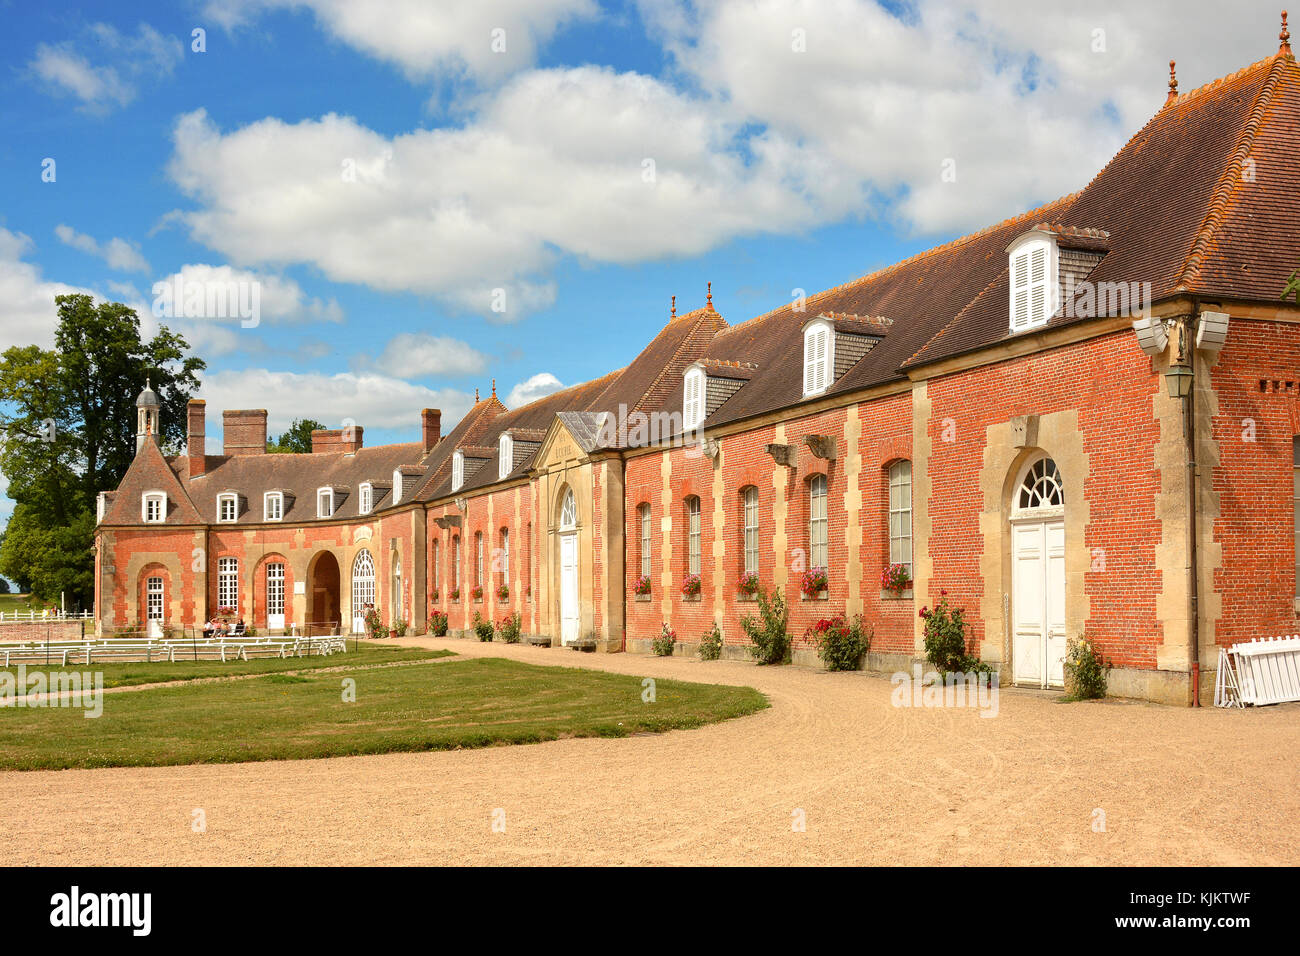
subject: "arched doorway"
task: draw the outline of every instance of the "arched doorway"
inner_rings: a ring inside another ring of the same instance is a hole
[[[565,486],[561,493],[558,525],[560,552],[560,605],[561,643],[568,645],[579,639],[580,623],[580,593],[578,567],[578,545],[576,500],[572,488]]]
[[[375,569],[373,557],[368,550],[362,549],[355,557],[352,569],[352,632],[358,634],[365,632],[365,616],[369,608],[366,606],[375,604]]]
[[[311,603],[308,615],[308,633],[331,633],[340,625],[340,571],[338,561],[332,553],[327,551],[319,553],[314,560],[309,574]]]
[[[1055,461],[1044,455],[1031,460],[1024,468],[1012,491],[1011,514],[1012,580],[1012,674],[1014,683],[1041,687],[1064,686],[1063,668],[1066,651],[1065,614],[1066,601],[1065,546],[1065,492]]]

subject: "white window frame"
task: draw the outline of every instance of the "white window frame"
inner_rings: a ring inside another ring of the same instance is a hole
[[[652,544],[651,507],[649,503],[643,503],[639,508],[641,552],[640,557],[641,575],[648,578],[651,574]]]
[[[501,565],[502,579],[507,586],[509,585],[509,529],[503,527],[500,531],[500,538],[502,553]]]
[[[267,586],[266,609],[268,617],[273,616],[283,616],[285,613],[286,597],[285,593],[286,567],[283,562],[269,562],[266,566],[266,580]]]
[[[365,628],[366,604],[376,604],[376,569],[373,555],[368,549],[362,548],[354,558],[351,569],[353,633],[363,633]]]
[[[218,607],[227,606],[235,608],[237,615],[239,611],[238,558],[234,557],[220,557],[218,561]]]
[[[334,516],[336,509],[335,495],[333,487],[328,486],[317,489],[317,518],[331,518]],[[322,502],[328,494],[328,511],[322,510]]]
[[[684,506],[687,522],[687,574],[701,575],[701,502],[699,497],[692,495],[685,500]]]
[[[464,482],[464,456],[462,452],[458,450],[453,454],[452,463],[452,492],[458,491],[462,486]]]
[[[742,498],[743,520],[743,539],[744,573],[757,575],[759,571],[759,492],[757,487],[751,485],[745,489]]]
[[[808,488],[809,498],[809,568],[821,568],[829,574],[828,478],[823,474],[816,474],[810,479]]]
[[[232,523],[238,520],[239,506],[238,493],[222,493],[217,495],[217,517],[218,523]],[[229,508],[230,516],[226,516],[227,507]]]
[[[264,521],[282,521],[284,516],[284,496],[282,492],[268,492],[264,494]]]
[[[431,565],[430,569],[432,590],[436,592],[439,588],[440,578],[440,570],[439,566],[440,556],[440,541],[434,540],[431,545]]]
[[[499,459],[499,469],[498,473],[499,479],[505,479],[513,470],[513,439],[507,432],[500,435],[498,455]]]
[[[453,590],[460,590],[461,584],[462,538],[458,535],[453,538]]]
[[[167,496],[164,492],[156,491],[149,491],[142,494],[142,522],[147,523],[163,523],[166,517],[167,505]],[[156,516],[150,517],[150,506],[154,502],[158,507]]]
[[[366,482],[359,485],[358,498],[358,509],[360,514],[367,515],[373,510],[373,486],[371,482]]]
[[[476,587],[484,587],[484,537],[482,532],[476,532],[475,537],[475,578],[474,583]]]
[[[912,464],[910,460],[901,459],[891,464],[888,471],[889,491],[889,564],[905,564],[910,575],[912,571]]]
[[[146,583],[146,621],[156,621],[161,622],[165,620],[164,612],[165,606],[164,596],[165,592],[164,579],[160,576],[154,575],[147,578]]]
[[[803,396],[808,397],[824,393],[832,385],[834,362],[834,328],[828,320],[815,319],[805,325],[803,339]]]
[[[697,428],[704,421],[706,406],[706,380],[704,370],[696,365],[687,369],[683,379],[683,428],[689,430]]]
[[[1045,326],[1059,307],[1059,260],[1058,249],[1054,238],[1039,232],[1034,232],[1022,237],[1008,248],[1009,292],[1009,331],[1014,334]]]

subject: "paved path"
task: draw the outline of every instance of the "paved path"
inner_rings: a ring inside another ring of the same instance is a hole
[[[584,739],[480,750],[275,763],[0,774],[0,851],[6,864],[675,864],[679,863],[1130,864],[1296,864],[1300,845],[1300,705],[1241,711],[1192,710],[1122,702],[1061,704],[1038,694],[1004,690],[997,718],[981,719],[975,710],[894,708],[889,682],[873,676],[633,655],[599,655],[467,641],[412,638],[397,642],[543,663],[758,687],[771,697],[771,710],[696,730],[618,740]],[[195,833],[191,824],[196,808],[206,815],[206,833]],[[493,813],[504,810],[505,833],[492,832]],[[1093,832],[1097,809],[1105,813],[1105,832]],[[807,831],[793,830],[800,813]]]

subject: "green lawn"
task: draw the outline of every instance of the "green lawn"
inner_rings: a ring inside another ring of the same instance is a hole
[[[31,610],[42,611],[47,605],[27,594],[0,594],[0,610],[8,614],[15,611],[27,612]]]
[[[642,731],[659,732],[693,727],[749,714],[769,706],[765,697],[755,689],[657,680],[655,703],[643,703],[641,678],[563,667],[544,667],[488,657],[393,668],[360,669],[304,676],[274,674],[249,680],[141,690],[104,696],[102,717],[87,720],[80,709],[0,708],[0,769],[48,769],[236,762],[450,749],[593,736],[616,737]],[[343,702],[342,681],[355,679],[356,702]]]
[[[350,642],[348,652],[297,658],[258,658],[248,661],[203,661],[94,663],[92,672],[102,673],[105,687],[111,687],[249,674],[260,674],[334,667],[366,665],[440,658],[454,655],[453,651],[361,645],[356,651]],[[86,672],[86,665],[73,663],[63,669],[56,659],[49,669]],[[43,663],[25,662],[28,672],[47,669]],[[0,667],[0,673],[16,671],[16,666]]]

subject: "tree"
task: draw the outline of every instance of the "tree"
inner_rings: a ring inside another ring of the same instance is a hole
[[[70,604],[88,606],[93,594],[92,548],[96,494],[117,487],[135,455],[136,398],[147,377],[160,398],[160,438],[166,448],[177,449],[185,437],[187,401],[199,385],[196,373],[206,368],[203,361],[187,354],[188,342],[164,326],[148,342],[141,339],[137,313],[121,303],[95,303],[89,295],[57,295],[58,324],[52,351],[33,346],[10,347],[0,360],[0,468],[8,479],[8,495],[17,503],[0,548],[0,572],[42,599],[54,601],[65,591]]]
[[[325,429],[325,425],[317,421],[309,419],[295,419],[288,430],[277,438],[268,442],[267,449],[268,453],[310,453],[312,449],[311,431]]]

